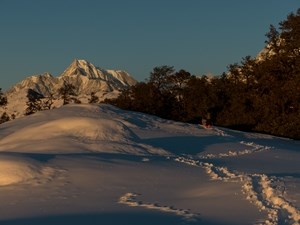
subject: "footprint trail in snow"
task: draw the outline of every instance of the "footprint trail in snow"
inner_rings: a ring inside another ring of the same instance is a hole
[[[236,157],[248,154],[252,154],[264,151],[268,151],[272,149],[271,147],[259,145],[255,143],[241,141],[240,143],[251,148],[238,151],[229,151],[226,153],[204,155],[197,158],[191,156],[185,157],[175,157],[175,161],[193,166],[199,167],[205,170],[212,180],[217,180],[225,182],[241,182],[242,184],[241,188],[247,200],[256,205],[259,209],[267,212],[267,217],[264,222],[260,222],[256,224],[269,225],[288,224],[295,225],[300,224],[300,210],[287,200],[285,198],[285,188],[283,183],[276,177],[269,177],[265,174],[249,174],[236,171],[232,171],[225,167],[220,166],[216,166],[208,160],[210,159],[218,159],[226,157]],[[226,135],[224,132],[222,135]]]
[[[157,210],[163,212],[171,213],[180,216],[185,220],[190,222],[194,222],[200,219],[200,215],[195,213],[191,213],[189,209],[178,209],[173,206],[163,206],[158,203],[147,203],[140,201],[137,200],[137,197],[141,195],[140,194],[132,193],[127,193],[125,194],[119,198],[119,202],[120,204],[124,204],[133,207],[140,207],[148,209]]]

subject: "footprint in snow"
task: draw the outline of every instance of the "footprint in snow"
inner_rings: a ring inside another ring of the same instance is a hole
[[[188,209],[177,209],[176,207],[172,206],[161,206],[160,204],[156,203],[146,203],[142,201],[137,201],[136,198],[141,195],[140,194],[134,193],[127,193],[120,197],[118,203],[127,205],[131,207],[140,207],[148,209],[157,210],[163,212],[171,213],[179,216],[183,217],[184,220],[192,222],[197,221],[200,219],[200,214],[190,212],[192,211]]]

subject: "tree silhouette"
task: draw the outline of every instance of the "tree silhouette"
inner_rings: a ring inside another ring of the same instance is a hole
[[[150,74],[150,76],[149,83],[150,83],[161,93],[169,89],[170,87],[170,78],[174,73],[174,69],[172,66],[168,66],[164,65],[165,66],[161,66],[153,68],[153,70]]]
[[[300,8],[295,14],[291,13],[286,20],[280,22],[278,31],[272,24],[267,35],[265,55],[259,59],[248,56],[242,58],[241,62],[230,64],[227,72],[218,77],[212,78],[194,76],[183,70],[176,72],[172,66],[163,66],[155,67],[151,73],[148,82],[141,82],[122,92],[118,98],[109,102],[123,108],[152,114],[169,119],[199,123],[202,117],[210,118],[214,124],[221,126],[249,131],[262,132],[296,139],[300,139]]]
[[[44,97],[43,95],[37,92],[32,89],[28,89],[27,94],[27,96],[26,96],[28,100],[26,103],[27,107],[25,111],[25,115],[30,115],[36,113],[38,111],[44,110],[43,109],[42,100]]]
[[[91,92],[89,100],[89,103],[98,103],[99,101],[99,97],[94,93],[96,92]]]
[[[9,115],[5,112],[1,115],[0,120],[0,124],[6,122],[10,120],[10,119]]]
[[[73,101],[77,103],[75,96],[77,96],[76,90],[75,86],[65,80],[64,81],[63,86],[58,90],[59,94],[60,94],[63,100],[63,104],[65,105],[71,103]]]
[[[1,87],[0,89],[0,106],[6,106],[8,102],[7,99],[7,98],[3,93]]]

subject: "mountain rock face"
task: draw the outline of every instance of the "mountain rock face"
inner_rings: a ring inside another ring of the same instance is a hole
[[[74,85],[77,89],[78,95],[84,95],[89,94],[92,92],[98,93],[99,92],[105,93],[119,90],[130,86],[136,84],[137,81],[130,76],[127,72],[119,70],[106,70],[95,67],[94,65],[84,60],[79,60],[75,59],[67,69],[59,76],[55,77],[48,73],[45,73],[40,75],[36,75],[29,77],[17,84],[7,91],[8,94],[12,94],[18,92],[23,89],[27,89],[30,88],[36,91],[45,96],[49,95],[49,93],[55,94],[59,88],[63,85],[64,81],[66,81]]]
[[[138,82],[127,73],[127,72],[119,70],[107,70],[96,67],[91,63],[85,60],[79,60],[75,59],[60,76],[56,77],[53,76],[49,73],[31,76],[18,83],[7,91],[6,94],[9,103],[5,109],[8,113],[12,113],[16,115],[22,115],[25,108],[27,99],[26,95],[28,89],[32,89],[44,96],[52,95],[57,98],[58,96],[58,91],[66,81],[67,82],[75,86],[79,101],[87,102],[90,95],[93,91],[98,96],[100,100],[107,98],[111,98],[115,97],[119,94],[120,90],[132,86]]]

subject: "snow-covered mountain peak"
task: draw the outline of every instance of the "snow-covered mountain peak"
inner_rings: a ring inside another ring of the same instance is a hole
[[[61,75],[61,77],[84,76],[91,80],[102,80],[107,82],[116,87],[120,87],[129,86],[136,84],[137,81],[130,76],[127,72],[120,70],[108,70],[102,69],[93,65],[93,64],[85,60],[81,59],[75,59],[70,65]]]
[[[26,94],[28,89],[32,89],[40,94],[44,96],[49,96],[53,95],[54,97],[59,98],[59,89],[63,86],[66,81],[76,87],[77,97],[81,102],[87,102],[91,93],[95,93],[101,101],[107,98],[115,98],[120,92],[120,90],[128,87],[137,83],[137,81],[130,76],[127,72],[119,70],[108,70],[102,69],[83,59],[75,59],[60,76],[56,77],[47,72],[43,74],[30,76],[21,81],[9,89],[6,93],[9,103],[5,110],[10,114],[14,114],[18,117],[24,114],[24,110],[26,107],[26,100],[27,102]],[[0,114],[5,109],[0,109]]]
[[[92,64],[85,60],[81,59],[80,60],[76,59],[69,65],[69,66],[61,75],[62,77],[67,76],[77,76],[79,75],[88,77],[90,79],[104,79],[105,81],[105,75]]]

